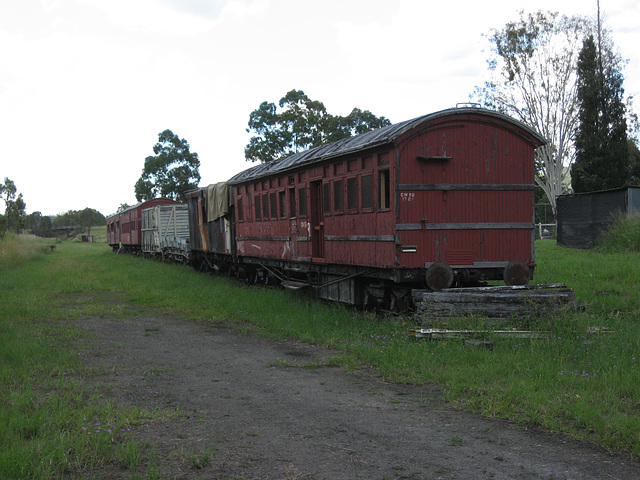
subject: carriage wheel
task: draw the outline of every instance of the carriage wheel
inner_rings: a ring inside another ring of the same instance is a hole
[[[452,285],[454,278],[454,273],[450,266],[444,262],[436,262],[430,265],[425,274],[427,286],[432,290],[437,291],[448,288]]]
[[[527,264],[521,261],[512,261],[506,266],[504,270],[503,277],[505,282],[507,286],[522,285],[527,285],[531,277],[531,273],[529,268]]]

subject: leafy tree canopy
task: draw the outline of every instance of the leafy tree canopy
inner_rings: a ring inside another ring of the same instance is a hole
[[[17,233],[25,227],[26,217],[26,204],[24,201],[22,193],[18,194],[17,189],[13,181],[5,176],[4,183],[0,184],[0,198],[3,198],[5,203],[5,214],[2,221],[0,236],[4,236],[5,231],[12,229]]]
[[[106,225],[106,217],[99,212],[90,208],[86,208],[80,211],[70,210],[53,218],[52,227],[77,227],[78,232],[86,230],[87,234],[91,235],[91,227]]]
[[[578,118],[577,82],[576,65],[582,39],[594,28],[589,20],[579,16],[571,17],[561,16],[557,13],[540,11],[526,14],[522,11],[517,21],[507,23],[502,29],[493,29],[487,37],[491,45],[491,55],[488,60],[490,79],[482,88],[476,88],[473,97],[489,108],[493,108],[513,116],[534,128],[548,140],[549,144],[539,148],[536,153],[537,183],[545,192],[555,212],[555,200],[565,189],[568,184],[569,167],[575,156],[573,144]]]
[[[141,177],[135,184],[135,193],[137,201],[145,201],[159,197],[164,197],[184,202],[184,193],[197,188],[201,178],[199,171],[200,162],[197,153],[191,152],[189,144],[185,139],[181,139],[171,131],[167,129],[158,135],[158,141],[153,148],[155,155],[146,157]]]
[[[52,227],[52,219],[48,216],[44,216],[38,211],[29,214],[26,218],[26,223],[27,227],[31,232],[37,236],[44,237],[48,237],[53,236]]]
[[[91,208],[86,208],[79,211],[71,210],[56,216],[53,222],[53,227],[62,227],[77,226],[89,229],[93,226],[99,226],[106,225],[106,220],[105,216],[96,210]]]
[[[368,110],[363,111],[355,107],[347,117],[328,114],[323,102],[312,100],[301,90],[290,90],[279,102],[280,112],[275,104],[267,101],[261,103],[259,107],[250,114],[247,132],[254,134],[245,149],[245,160],[266,162],[317,146],[359,134],[392,124],[386,117],[377,117]]]

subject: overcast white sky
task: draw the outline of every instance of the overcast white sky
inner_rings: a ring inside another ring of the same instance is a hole
[[[201,160],[201,186],[222,181],[253,165],[244,160],[249,114],[264,101],[276,102],[291,89],[303,90],[311,99],[323,101],[329,113],[347,115],[354,106],[399,122],[466,102],[474,86],[483,84],[487,74],[484,34],[518,18],[518,10],[540,9],[595,16],[597,0],[519,0],[438,2],[425,0],[3,0],[0,4],[0,180],[11,178],[26,201],[28,213],[54,214],[91,207],[106,215],[115,211],[121,203],[135,204],[134,185],[161,131],[168,129],[188,141]],[[636,0],[600,0],[613,38],[623,57],[631,60],[625,71],[625,92],[636,97],[636,111],[640,111],[640,3]]]

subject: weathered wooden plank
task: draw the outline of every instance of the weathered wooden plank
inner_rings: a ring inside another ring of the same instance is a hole
[[[422,316],[443,317],[465,315],[476,315],[494,317],[505,317],[547,312],[559,308],[574,308],[578,307],[574,292],[564,284],[545,285],[484,287],[449,289],[437,292],[424,290],[413,292],[413,296],[418,314]]]
[[[456,289],[450,288],[443,291],[449,291],[462,290],[472,292],[485,292],[516,291],[526,291],[547,290],[568,288],[566,284],[562,283],[555,283],[551,284],[541,284],[519,285],[507,286],[503,285],[497,286],[470,287],[466,287],[463,289]]]
[[[575,299],[575,295],[573,291],[557,291],[555,292],[542,292],[530,295],[517,293],[471,293],[461,292],[457,293],[447,292],[438,292],[426,293],[422,296],[423,301],[432,302],[461,303],[554,303],[552,302],[560,303],[570,301]]]
[[[526,330],[459,330],[437,329],[413,329],[409,331],[411,336],[435,339],[443,339],[466,338],[475,337],[483,335],[491,335],[510,338],[527,338],[531,339],[546,338],[549,334],[545,332],[538,332]]]
[[[475,315],[498,317],[502,317],[514,315],[521,315],[531,313],[539,313],[544,310],[550,311],[552,308],[545,308],[521,305],[489,304],[485,305],[473,304],[442,304],[433,306],[426,307],[419,312],[423,314],[438,316]]]

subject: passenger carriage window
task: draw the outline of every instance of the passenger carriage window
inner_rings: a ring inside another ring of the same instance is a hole
[[[238,196],[237,201],[237,215],[238,221],[242,222],[243,220],[243,198],[242,196]]]
[[[263,220],[268,220],[269,216],[269,208],[268,195],[264,193],[261,197],[262,201],[262,210]]]
[[[347,179],[347,210],[357,210],[358,205],[357,204],[357,177]]]
[[[336,180],[333,185],[334,191],[334,211],[339,212],[343,211],[344,206],[343,203],[343,180]]]
[[[304,187],[299,187],[298,192],[298,200],[299,208],[298,206],[299,215],[302,216],[306,216],[307,214],[307,199],[306,188]]]
[[[379,193],[379,209],[390,209],[390,195],[389,188],[390,190],[389,170],[380,170],[379,173],[379,181],[378,185]]]
[[[255,220],[260,222],[261,218],[261,202],[259,194],[254,196],[254,200]]]
[[[324,183],[323,186],[323,209],[325,214],[329,214],[330,212],[330,184],[328,183]]]
[[[372,175],[364,175],[361,179],[361,184],[362,194],[361,198],[362,202],[362,209],[372,209]]]
[[[292,187],[288,189],[289,205],[289,214],[290,218],[292,218],[296,217],[296,204],[295,193],[295,189],[296,188]]]
[[[283,190],[278,192],[279,198],[279,214],[280,218],[286,218],[286,205],[285,198],[286,194],[285,190]]]
[[[276,192],[271,192],[270,195],[270,217],[274,219],[278,218],[277,217],[278,212],[277,205],[277,197]]]

